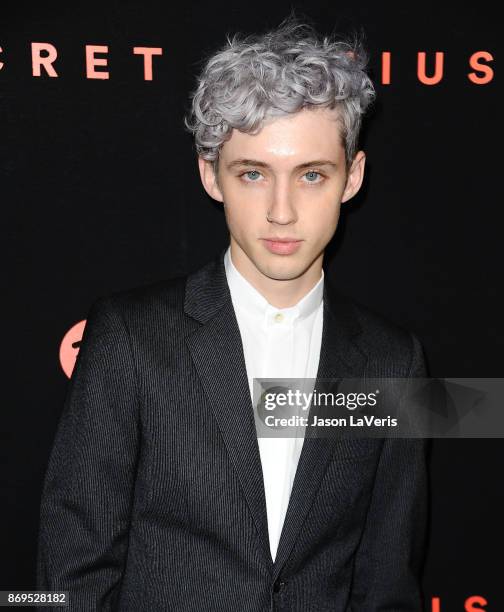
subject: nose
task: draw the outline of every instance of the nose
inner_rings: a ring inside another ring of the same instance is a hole
[[[297,221],[297,213],[293,201],[293,196],[287,183],[280,180],[275,185],[272,195],[272,199],[267,214],[267,220],[271,223],[285,225],[293,223]]]

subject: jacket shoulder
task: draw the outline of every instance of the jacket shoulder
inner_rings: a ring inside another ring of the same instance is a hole
[[[171,278],[163,279],[98,296],[92,303],[89,310],[88,319],[120,319],[129,331],[151,334],[158,330],[169,327],[180,327],[184,318],[184,303],[185,289],[188,275],[183,275]]]
[[[393,321],[383,314],[378,312],[350,297],[342,296],[358,323],[359,333],[355,339],[361,349],[367,353],[371,361],[375,363],[380,371],[394,372],[394,377],[407,376],[411,370],[413,362],[419,353],[423,357],[423,346],[414,332]]]

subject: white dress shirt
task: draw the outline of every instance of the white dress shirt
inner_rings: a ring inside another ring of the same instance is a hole
[[[273,306],[238,272],[231,259],[229,246],[224,257],[225,270],[228,284],[241,335],[251,396],[253,399],[253,378],[316,378],[322,337],[324,270],[316,285],[294,306],[281,309]],[[275,558],[304,438],[301,434],[299,437],[281,438],[258,438],[264,481],[271,558]]]

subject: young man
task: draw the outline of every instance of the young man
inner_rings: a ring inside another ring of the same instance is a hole
[[[336,230],[341,206],[361,188],[366,155],[356,147],[362,115],[374,95],[360,47],[320,37],[313,29],[290,19],[269,33],[240,40],[237,36],[207,61],[192,99],[192,113],[185,123],[195,135],[201,181],[209,196],[222,203],[230,235],[230,246],[199,271],[183,278],[164,281],[97,299],[90,312],[46,476],[42,502],[38,565],[38,589],[69,590],[70,610],[265,612],[422,610],[419,576],[424,543],[426,512],[426,469],[424,439],[257,439],[251,397],[254,377],[426,377],[421,345],[416,337],[339,294],[323,275],[324,250]]]

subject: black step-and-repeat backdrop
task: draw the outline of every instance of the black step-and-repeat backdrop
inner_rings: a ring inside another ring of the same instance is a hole
[[[4,273],[2,353],[5,359],[2,410],[2,523],[1,588],[34,588],[39,505],[43,476],[89,306],[99,295],[196,270],[228,243],[222,208],[210,200],[201,187],[193,145],[181,122],[203,57],[224,44],[226,33],[260,31],[279,24],[293,6],[299,16],[307,15],[322,32],[363,30],[370,55],[370,66],[378,96],[362,142],[368,160],[365,185],[356,198],[345,204],[336,236],[328,253],[327,272],[342,291],[418,334],[425,347],[432,377],[501,377],[504,371],[502,263],[500,108],[498,104],[500,19],[483,2],[446,8],[438,3],[415,4],[306,2],[194,2],[175,4],[117,0],[100,4],[6,3],[0,14],[0,120],[2,231]],[[502,478],[504,445],[501,439],[435,440],[431,458],[431,501],[430,536],[423,583],[429,611],[504,610],[502,570],[504,500]]]

